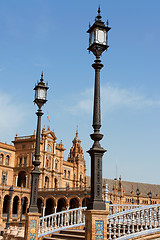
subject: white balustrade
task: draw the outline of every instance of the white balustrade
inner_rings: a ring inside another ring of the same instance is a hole
[[[145,205],[141,205],[127,204],[110,204],[109,206],[110,214],[114,214],[120,212],[129,210],[142,207],[143,206]]]
[[[85,224],[85,219],[84,212],[86,209],[86,207],[81,207],[83,208],[77,208],[60,212],[56,213],[46,216],[40,218],[39,221],[39,233],[38,237],[41,237],[52,233],[58,231],[68,228],[76,227],[77,226],[81,226]]]
[[[134,208],[127,211],[124,211],[124,207],[122,212],[117,213],[110,215],[107,216],[108,220],[108,224],[107,229],[109,236],[109,240],[114,239],[129,239],[128,237],[126,238],[122,236],[124,236],[135,235],[140,233],[141,234],[146,231],[152,230],[150,231],[154,232],[154,228],[156,232],[159,229],[160,232],[160,204],[155,204],[157,205],[141,206],[137,206],[139,207],[134,209]],[[116,207],[115,211],[118,209],[117,206]],[[129,206],[124,206],[127,207]]]

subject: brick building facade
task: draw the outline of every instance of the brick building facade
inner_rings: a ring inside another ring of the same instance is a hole
[[[88,202],[90,197],[90,177],[86,177],[86,164],[83,155],[83,150],[81,146],[81,141],[78,135],[78,131],[76,131],[76,135],[72,142],[73,143],[69,153],[68,159],[64,160],[63,154],[65,150],[62,141],[58,144],[54,131],[49,130],[51,128],[45,129],[43,127],[42,131],[40,145],[40,169],[41,173],[39,181],[38,200],[38,209],[41,214],[46,215],[66,209],[67,209],[85,206]],[[36,135],[34,131],[34,134],[29,136],[15,137],[12,145],[0,143],[0,226],[4,226],[7,218],[9,203],[9,188],[13,185],[14,192],[11,201],[11,208],[10,217],[12,224],[18,225],[20,219],[21,203],[22,198],[24,198],[23,211],[22,209],[23,222],[24,224],[26,211],[29,205],[31,185],[31,177],[30,173],[32,169],[32,161],[34,157]],[[123,181],[119,178],[114,180],[108,179],[103,179],[103,185],[104,189],[107,182],[109,190],[108,196],[110,203],[117,204],[155,204],[160,203],[160,185],[138,183]],[[140,195],[138,197],[136,192],[138,187]],[[147,194],[150,192],[152,193],[152,198]]]

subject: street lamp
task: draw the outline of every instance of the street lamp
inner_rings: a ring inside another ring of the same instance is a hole
[[[151,202],[152,197],[152,193],[151,190],[148,194],[148,195],[150,199],[150,206],[152,204],[152,200]]]
[[[22,218],[23,210],[24,202],[25,198],[23,197],[22,196],[21,203],[21,213],[20,218],[19,227],[22,227]]]
[[[36,103],[38,107],[38,112],[37,110],[36,114],[38,118],[37,124],[36,139],[35,154],[35,158],[32,162],[33,166],[34,164],[34,168],[31,172],[31,188],[30,205],[28,211],[28,212],[37,213],[38,213],[37,201],[38,187],[39,180],[39,176],[41,173],[39,169],[40,161],[39,162],[40,152],[40,143],[41,121],[41,117],[43,114],[42,110],[41,109],[43,105],[47,102],[47,92],[48,88],[43,81],[43,74],[42,72],[40,81],[35,86],[34,91],[35,89],[35,96],[34,103]]]
[[[84,191],[85,200],[84,204],[86,208],[86,200],[87,192],[86,185]]]
[[[137,199],[137,203],[139,206],[139,198],[140,192],[138,186],[136,190]]]
[[[100,101],[100,71],[103,66],[100,59],[101,54],[108,48],[107,42],[108,40],[108,31],[112,28],[108,27],[108,20],[107,22],[107,26],[105,26],[104,22],[101,21],[100,8],[100,6],[98,10],[98,15],[95,19],[94,25],[90,26],[89,25],[89,30],[86,32],[89,33],[89,46],[88,50],[92,52],[95,55],[96,59],[92,65],[92,66],[95,70],[95,81],[94,96],[93,119],[93,125],[94,133],[90,135],[91,139],[94,141],[93,145],[88,152],[90,154],[91,158],[91,200],[88,206],[87,207],[88,210],[105,210],[106,208],[105,204],[102,198],[102,157],[104,153],[107,151],[103,148],[102,148],[99,142],[103,137],[103,136],[100,132],[101,124]]]
[[[5,229],[7,229],[10,225],[10,214],[11,204],[11,200],[14,192],[13,188],[13,184],[9,189],[9,205],[8,209],[7,220]]]

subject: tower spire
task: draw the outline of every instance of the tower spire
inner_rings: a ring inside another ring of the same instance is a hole
[[[78,126],[77,124],[76,131],[76,137],[78,137]]]

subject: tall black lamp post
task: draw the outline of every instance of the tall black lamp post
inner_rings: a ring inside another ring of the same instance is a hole
[[[137,203],[139,206],[139,198],[140,192],[138,186],[136,190],[137,199]]]
[[[152,193],[151,190],[148,194],[148,195],[150,199],[150,206],[152,203],[152,199],[151,201],[152,197]]]
[[[43,105],[47,102],[47,92],[48,88],[43,81],[43,72],[41,75],[41,78],[37,85],[36,85],[34,89],[35,91],[35,96],[34,103],[36,103],[38,107],[38,112],[37,110],[36,114],[38,117],[37,125],[36,138],[35,154],[35,158],[33,161],[34,168],[31,172],[31,190],[30,205],[28,210],[28,212],[37,213],[38,213],[37,201],[38,187],[40,171],[39,168],[40,163],[39,159],[40,155],[40,143],[41,125],[41,117],[43,114],[42,110],[41,109]]]
[[[5,229],[7,229],[10,225],[10,216],[11,202],[12,197],[14,192],[13,188],[13,184],[9,189],[9,203],[7,216],[7,220]]]
[[[92,140],[94,141],[93,145],[88,152],[90,154],[91,158],[91,200],[88,206],[87,207],[88,210],[105,210],[106,208],[105,204],[102,198],[102,157],[104,153],[106,150],[102,148],[99,142],[103,137],[103,136],[100,132],[101,124],[100,101],[100,70],[102,69],[103,65],[101,62],[100,57],[103,52],[110,46],[107,45],[108,39],[108,31],[112,28],[108,27],[108,20],[107,22],[107,26],[101,21],[100,8],[100,6],[98,10],[98,15],[95,19],[94,25],[90,26],[89,25],[89,30],[86,32],[89,33],[89,46],[88,50],[92,52],[95,55],[96,59],[92,65],[92,66],[95,70],[95,79],[94,96],[93,119],[93,125],[94,133],[90,135]]]

